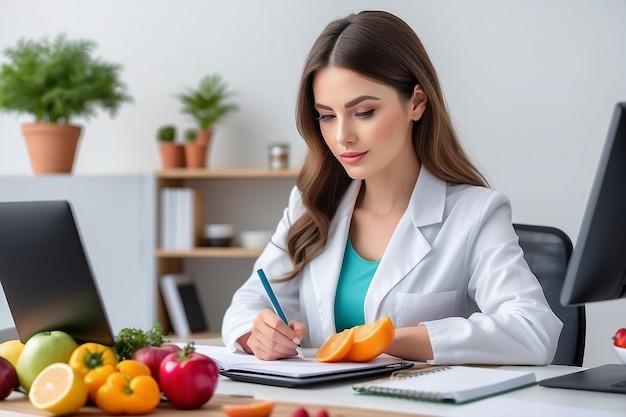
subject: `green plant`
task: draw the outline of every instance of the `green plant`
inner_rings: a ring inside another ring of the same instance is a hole
[[[119,80],[120,65],[105,62],[92,56],[96,43],[89,40],[70,40],[62,33],[53,40],[46,38],[37,41],[33,40],[21,39],[16,46],[7,48],[3,51],[7,60],[0,69],[0,109],[10,112],[30,114],[38,121],[69,124],[71,117],[92,117],[99,108],[109,112],[113,116],[124,102],[133,101],[126,93],[126,86]]]
[[[232,96],[232,92],[227,90],[227,86],[219,74],[206,75],[201,79],[197,88],[186,88],[185,92],[177,96],[183,105],[182,112],[192,117],[200,129],[207,130],[211,130],[216,123],[229,113],[238,109],[238,105],[225,101]]]
[[[197,138],[197,130],[193,128],[190,128],[185,130],[185,134],[184,135],[185,141],[190,142],[192,142],[196,140]]]
[[[163,142],[172,142],[175,140],[176,134],[176,127],[173,125],[164,125],[160,127],[159,127],[157,131],[157,140]]]

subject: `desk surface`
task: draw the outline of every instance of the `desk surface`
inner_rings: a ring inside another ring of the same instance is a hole
[[[569,417],[614,417],[626,415],[626,395],[550,388],[537,385],[462,405],[453,405],[357,394],[351,389],[353,382],[320,385],[304,388],[285,388],[239,382],[220,376],[215,397],[209,401],[202,410],[192,411],[176,411],[166,405],[160,405],[155,414],[159,415],[204,416],[225,416],[221,411],[221,404],[251,400],[240,396],[252,396],[259,399],[271,399],[278,402],[272,417],[290,417],[293,410],[304,404],[311,414],[321,408],[327,408],[331,416],[355,416],[402,415],[456,417],[487,417],[491,416],[522,417],[549,417],[565,415]],[[14,417],[31,415],[42,416],[47,414],[34,409],[23,395],[14,393],[6,401],[0,401],[1,416]],[[502,369],[521,369],[534,371],[538,380],[578,371],[581,368],[562,366],[530,367],[522,366],[506,366]],[[96,408],[86,406],[79,415],[92,416],[99,415]]]

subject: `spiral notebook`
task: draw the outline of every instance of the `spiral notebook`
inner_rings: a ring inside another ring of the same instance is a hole
[[[390,377],[376,380],[352,386],[357,393],[388,396],[410,399],[461,404],[528,386],[536,384],[535,373],[528,371],[509,370],[464,366],[438,366],[423,369],[398,371],[393,373]]]

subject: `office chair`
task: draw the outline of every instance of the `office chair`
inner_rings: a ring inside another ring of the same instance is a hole
[[[563,327],[554,359],[552,363],[558,365],[582,366],[585,343],[586,324],[585,307],[563,307],[560,302],[560,296],[569,261],[573,248],[572,243],[567,234],[557,228],[522,224],[513,224],[515,230],[519,237],[519,243],[524,252],[524,258],[542,286],[547,300],[551,308],[563,323]]]

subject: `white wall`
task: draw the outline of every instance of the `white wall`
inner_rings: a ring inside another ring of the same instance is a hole
[[[150,172],[160,166],[154,136],[157,127],[170,121],[186,128],[191,122],[181,115],[174,95],[207,73],[220,72],[236,92],[241,110],[218,127],[209,162],[213,167],[260,167],[266,164],[265,145],[276,140],[291,142],[293,162],[300,163],[305,151],[294,126],[295,91],[303,61],[313,40],[331,19],[359,9],[383,8],[401,16],[417,31],[438,69],[451,112],[465,145],[494,186],[512,197],[515,221],[562,227],[575,241],[584,207],[614,104],[626,98],[626,3],[619,0],[538,0],[422,1],[322,0],[307,2],[284,0],[190,0],[80,1],[0,0],[0,50],[12,45],[21,37],[37,37],[65,32],[72,37],[90,38],[98,42],[97,54],[107,60],[124,64],[123,78],[135,100],[112,119],[105,114],[89,120],[76,165],[76,173]],[[587,364],[614,361],[609,339],[616,328],[626,325],[626,303],[621,301],[590,306]],[[17,123],[29,118],[1,114],[0,119],[0,174],[30,173],[29,164]]]

